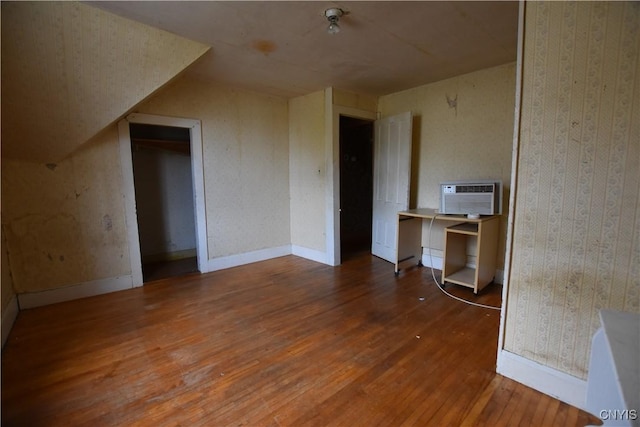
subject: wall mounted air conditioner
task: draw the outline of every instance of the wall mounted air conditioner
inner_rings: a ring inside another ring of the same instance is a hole
[[[502,213],[502,182],[497,181],[447,182],[440,183],[440,213],[445,214],[468,214],[491,215],[498,215]]]

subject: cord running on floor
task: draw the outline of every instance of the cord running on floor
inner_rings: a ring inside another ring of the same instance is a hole
[[[444,289],[444,283],[440,284],[437,279],[435,273],[433,266],[433,260],[431,250],[431,236],[432,226],[434,221],[438,214],[436,213],[431,219],[429,226],[428,234],[427,239],[427,244],[429,255],[431,272],[433,279],[440,290],[446,295],[454,299],[470,305],[476,306],[484,308],[496,310],[500,311],[502,307],[497,307],[489,305],[481,304],[470,301],[464,299],[451,294]]]

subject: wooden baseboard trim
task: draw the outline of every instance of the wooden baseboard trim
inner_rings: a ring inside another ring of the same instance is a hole
[[[18,297],[15,294],[11,299],[7,305],[2,311],[1,325],[2,343],[3,347],[7,339],[17,317],[19,313]]]
[[[291,254],[291,245],[285,245],[283,246],[270,248],[233,255],[216,258],[208,260],[207,267],[207,271],[210,272],[234,267],[284,256]]]
[[[60,288],[36,292],[18,294],[18,300],[21,309],[27,309],[72,300],[133,288],[133,280],[131,275],[97,280]]]
[[[497,373],[514,380],[529,387],[583,410],[589,412],[586,408],[586,402],[587,382],[578,378],[552,368],[548,367],[505,350],[499,350],[497,360]]]

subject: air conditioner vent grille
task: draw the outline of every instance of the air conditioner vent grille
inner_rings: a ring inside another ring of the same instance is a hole
[[[456,193],[493,193],[495,189],[494,185],[456,185]]]
[[[440,199],[440,212],[444,214],[471,214],[490,215],[501,214],[502,209],[501,196],[501,181],[497,180],[496,181],[456,182],[449,182],[441,183]]]

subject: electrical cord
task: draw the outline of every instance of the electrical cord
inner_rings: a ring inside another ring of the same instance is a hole
[[[427,239],[427,244],[430,262],[430,266],[431,272],[433,279],[440,290],[446,295],[454,299],[462,302],[468,304],[479,307],[501,311],[501,307],[497,307],[489,305],[481,304],[470,301],[464,299],[451,294],[444,289],[444,283],[440,284],[437,279],[435,273],[433,266],[433,260],[431,250],[431,236],[432,226],[435,219],[438,215],[436,212],[430,221]]]

